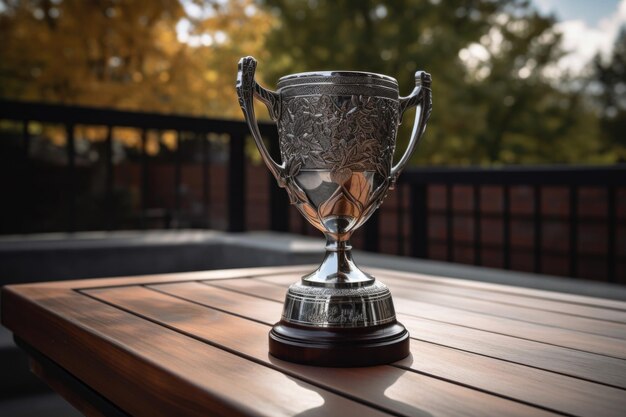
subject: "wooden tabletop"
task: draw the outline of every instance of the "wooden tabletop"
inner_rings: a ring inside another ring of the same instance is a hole
[[[183,416],[234,415],[366,416],[386,414],[420,416],[522,416],[533,415],[624,416],[626,412],[626,306],[624,302],[424,275],[367,269],[391,288],[399,319],[411,333],[411,356],[391,365],[366,368],[319,368],[287,363],[268,356],[268,333],[270,326],[279,319],[286,288],[312,266],[226,270],[125,278],[112,278],[6,286],[2,293],[2,321],[31,356],[31,369],[87,415]]]

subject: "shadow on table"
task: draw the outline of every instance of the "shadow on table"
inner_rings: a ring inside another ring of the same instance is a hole
[[[325,389],[313,389],[323,400],[323,405],[300,412],[296,416],[301,417],[347,415],[354,415],[359,413],[352,408],[345,410],[345,402],[339,400],[345,398],[352,399],[350,385],[364,384],[365,385],[359,398],[365,407],[375,407],[381,411],[420,417],[433,417],[430,413],[407,403],[413,396],[408,385],[404,384],[395,395],[390,396],[389,392],[401,377],[409,371],[392,366],[378,366],[366,368],[333,368],[317,367],[293,364],[289,364],[269,356],[269,360],[281,368],[287,367],[305,377],[325,376],[313,378],[317,380],[330,379],[337,381],[337,386],[347,385],[345,390],[340,388],[341,397]],[[305,381],[291,377],[286,376],[302,388],[311,389],[311,384]],[[404,360],[412,363],[412,356]]]

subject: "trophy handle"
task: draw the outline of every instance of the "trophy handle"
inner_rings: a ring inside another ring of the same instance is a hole
[[[401,173],[421,138],[425,130],[427,122],[430,116],[432,109],[431,86],[431,77],[429,73],[422,71],[415,72],[416,87],[408,96],[399,98],[400,105],[399,112],[400,124],[404,113],[409,107],[418,106],[410,139],[408,146],[404,154],[398,163],[392,167],[390,176],[391,182],[391,186],[393,187],[400,173]]]
[[[253,104],[254,97],[256,97],[267,106],[270,116],[274,121],[278,120],[280,113],[280,96],[275,92],[265,89],[256,82],[254,78],[257,62],[253,57],[249,56],[241,58],[238,64],[238,72],[236,84],[236,88],[240,105],[249,128],[262,157],[265,163],[282,188],[286,185],[282,174],[284,171],[284,164],[278,164],[270,155],[263,142],[258,126]]]

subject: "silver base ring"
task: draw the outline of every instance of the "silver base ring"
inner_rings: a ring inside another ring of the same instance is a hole
[[[333,288],[310,285],[303,281],[291,285],[287,293],[282,317],[283,321],[296,325],[329,328],[359,328],[375,326],[391,323],[396,320],[392,297],[388,288],[378,280],[369,285],[349,288]]]

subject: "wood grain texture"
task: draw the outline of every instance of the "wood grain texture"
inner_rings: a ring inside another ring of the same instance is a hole
[[[367,271],[379,278],[384,279],[384,277],[401,277],[406,279],[432,283],[446,286],[447,288],[458,287],[464,289],[470,289],[483,290],[489,293],[504,294],[526,297],[531,299],[551,301],[560,301],[565,303],[564,307],[568,307],[585,306],[626,311],[626,302],[622,301],[599,298],[566,293],[513,286],[501,284],[497,284],[440,276],[427,275],[418,273],[413,273],[398,271],[393,271],[377,268],[366,268]]]
[[[619,359],[512,336],[496,332],[454,324],[460,313],[456,311],[449,312],[438,307],[426,304],[419,306],[412,312],[416,315],[399,313],[398,318],[408,328],[412,338],[438,344],[538,368],[626,389],[626,361]],[[208,283],[212,286],[226,288],[250,295],[264,297],[281,303],[287,287],[258,280],[250,281],[245,285],[237,280]],[[486,323],[495,323],[505,331],[507,326],[499,324],[497,319],[486,316]],[[394,293],[394,301],[397,311],[403,311],[396,295]],[[584,338],[590,336],[582,334]],[[434,308],[435,312],[430,311]]]
[[[35,288],[60,289],[73,290],[99,288],[106,288],[114,286],[145,285],[153,283],[172,282],[191,282],[201,280],[244,279],[256,278],[266,276],[279,276],[285,274],[296,276],[300,276],[314,268],[314,265],[304,266],[297,266],[264,267],[254,268],[238,268],[219,270],[185,272],[172,274],[157,274],[125,277],[103,278],[95,278],[65,281],[56,281],[52,282],[11,285],[3,287],[9,290],[13,288],[19,288],[25,290],[29,288]]]
[[[413,339],[411,347],[412,357],[397,363],[401,367],[459,383],[482,390],[572,415],[602,415],[621,416],[626,406],[626,396],[623,390],[529,367]],[[226,286],[230,281],[222,281],[203,288],[197,284],[192,283],[163,285],[152,287],[163,293],[221,310],[225,308],[238,317],[247,317],[257,323],[265,323],[268,327],[280,313],[282,306],[280,302],[232,292],[215,286]],[[264,291],[256,292],[260,295],[267,295]]]
[[[462,304],[463,300],[454,300],[445,302],[439,301],[440,305],[429,302],[417,301],[422,298],[434,298],[430,294],[403,288],[394,289],[394,285],[389,285],[397,312],[443,322],[541,342],[622,359],[626,359],[626,345],[622,339],[592,334],[584,335],[580,332],[567,329],[498,316],[490,313],[487,306],[482,312],[468,311],[458,307],[457,302]],[[283,275],[276,277],[265,277],[260,280],[285,287],[291,283],[294,277],[289,275]],[[563,315],[563,320],[576,320],[576,317]],[[251,282],[252,286],[257,285]]]
[[[379,416],[381,412],[204,343],[72,291],[42,287],[14,288],[2,291],[3,323],[28,343],[59,364],[130,414],[140,416],[205,415],[322,415],[354,413]]]
[[[545,312],[552,312],[595,319],[625,324],[626,322],[626,311],[622,310],[570,303],[533,297],[522,296],[499,292],[491,292],[487,290],[480,290],[460,287],[443,283],[437,283],[395,276],[391,273],[387,273],[381,279],[388,283],[397,287],[408,288],[419,290],[425,290],[432,293],[454,295],[469,299],[483,300],[490,302],[496,301],[498,303],[513,306],[526,307]]]
[[[446,306],[453,306],[459,309],[487,314],[555,327],[622,339],[626,339],[626,324],[606,320],[598,317],[592,318],[576,315],[561,311],[557,312],[533,307],[531,303],[515,303],[510,296],[499,294],[488,294],[482,290],[479,294],[463,294],[464,290],[448,291],[439,285],[433,285],[386,277],[385,282],[392,290],[411,300]]]
[[[457,287],[449,291],[445,285],[424,285],[418,280],[398,279],[385,276],[384,281],[395,292],[404,297],[416,301],[426,302],[437,305],[452,306],[462,310],[476,312],[549,326],[572,330],[620,339],[626,339],[626,324],[565,313],[538,309],[532,307],[533,297],[529,303],[511,303],[506,294],[481,291],[479,295],[475,297],[470,294],[464,295],[465,289]],[[259,280],[279,284],[285,284],[298,279],[296,274],[289,273],[276,276],[269,275],[265,277],[260,277]]]
[[[546,414],[541,410],[419,374],[387,366],[366,368],[325,368],[302,366],[274,359],[268,355],[266,342],[269,325],[248,320],[140,287],[118,289],[89,291],[92,296],[178,330],[186,334],[197,336],[206,341],[274,366],[279,369],[330,389],[346,393],[371,405],[384,407],[386,411],[407,415],[467,415],[471,416],[532,415]],[[158,286],[159,288],[179,294],[193,295],[212,302],[214,289],[204,285],[190,283]],[[249,298],[241,303],[236,294],[231,292],[229,305],[244,304]],[[220,299],[224,301],[228,292],[221,289]],[[265,304],[278,304],[266,300]]]
[[[392,365],[353,369],[308,367],[281,361],[267,355],[267,333],[280,316],[287,286],[313,267],[309,266],[258,268],[135,277],[97,279],[11,286],[2,290],[2,320],[17,336],[129,414],[141,416],[192,415],[364,415],[471,415],[530,415],[621,416],[626,408],[626,303],[446,278],[371,269],[392,290],[399,319],[411,331],[411,356]],[[55,381],[33,361],[40,376]],[[87,404],[82,405],[87,413],[98,414]]]

